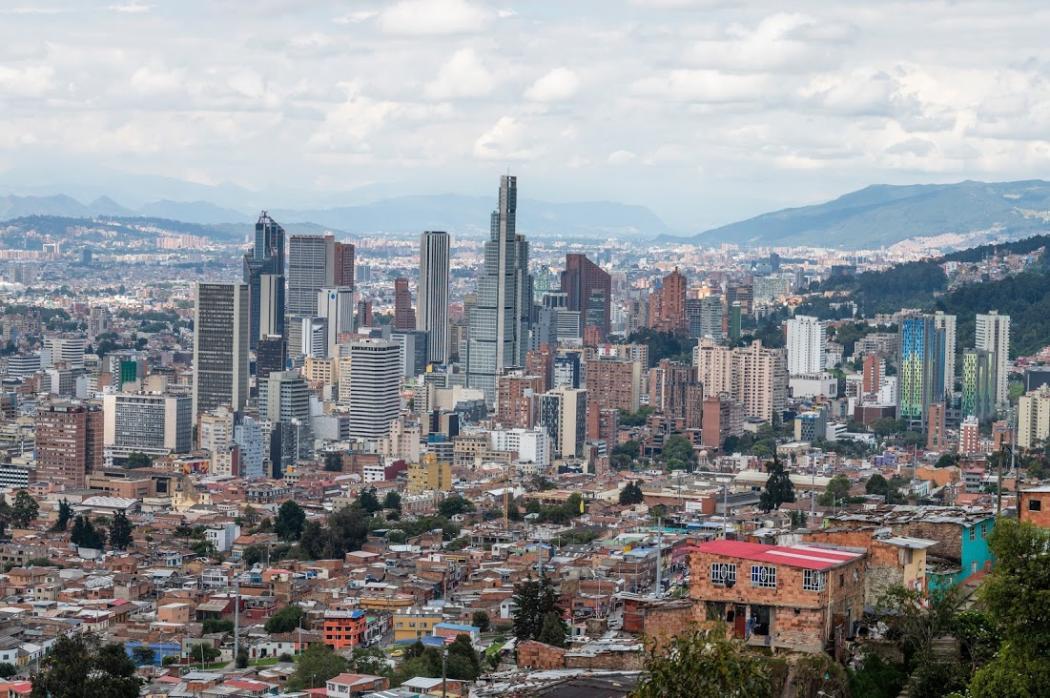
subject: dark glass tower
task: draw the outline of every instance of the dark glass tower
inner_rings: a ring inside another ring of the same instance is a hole
[[[244,281],[249,287],[250,308],[249,312],[250,328],[249,335],[251,348],[256,349],[260,337],[271,335],[283,335],[285,327],[285,230],[264,211],[260,215],[255,226],[255,240],[253,249],[244,255]]]

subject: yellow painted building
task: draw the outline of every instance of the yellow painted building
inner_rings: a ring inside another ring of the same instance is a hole
[[[452,476],[450,464],[439,461],[434,454],[429,453],[424,455],[420,463],[409,465],[407,491],[412,494],[416,494],[428,491],[452,491]]]
[[[417,640],[426,635],[432,635],[434,626],[443,621],[443,616],[439,614],[432,614],[417,612],[393,613],[394,642]]]

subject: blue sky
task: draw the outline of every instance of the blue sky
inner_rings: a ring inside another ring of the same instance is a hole
[[[1050,162],[1050,51],[1045,40],[1050,8],[1045,2],[733,2],[717,0],[504,0],[415,0],[331,2],[304,0],[5,0],[0,6],[0,191],[106,192],[123,201],[197,196],[244,208],[337,204],[402,193],[491,193],[498,173],[517,172],[523,196],[554,200],[613,200],[646,205],[682,231],[696,231],[775,208],[819,201],[868,184],[1024,178],[1044,175]]]

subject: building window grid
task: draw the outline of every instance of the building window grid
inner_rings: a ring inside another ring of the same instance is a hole
[[[805,569],[803,576],[803,590],[808,591],[814,591],[819,592],[824,590],[826,585],[826,573],[818,570]]]
[[[753,587],[766,588],[776,588],[776,567],[760,565],[753,565],[751,568],[751,584]]]
[[[710,567],[710,575],[711,583],[716,586],[730,586],[736,584],[736,565],[731,563],[712,563]]]

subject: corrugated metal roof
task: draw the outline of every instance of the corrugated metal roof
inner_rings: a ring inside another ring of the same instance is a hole
[[[862,557],[863,553],[846,550],[802,545],[783,546],[758,544],[739,541],[718,540],[699,544],[696,549],[700,552],[807,569],[824,570],[836,567]]]

